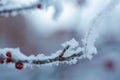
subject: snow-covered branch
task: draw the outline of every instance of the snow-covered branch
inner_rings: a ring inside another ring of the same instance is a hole
[[[10,64],[14,64],[17,69],[21,69],[26,67],[25,64],[29,66],[42,65],[58,65],[60,63],[74,64],[75,63],[79,60],[77,59],[86,58],[91,59],[94,54],[96,54],[96,49],[94,46],[95,49],[92,49],[93,51],[89,53],[88,51],[88,53],[84,53],[84,47],[79,47],[79,43],[74,39],[71,40],[66,42],[67,43],[65,43],[61,45],[65,48],[62,50],[60,50],[55,53],[54,53],[50,56],[45,56],[44,54],[40,54],[36,56],[32,55],[33,56],[27,56],[20,52],[19,48],[15,49],[11,48],[8,48],[0,49],[0,63],[3,64],[7,65]]]
[[[27,1],[25,0],[20,0],[22,1],[18,0],[8,0],[10,1],[6,0],[1,0],[0,3],[0,14],[3,13],[10,13],[14,11],[18,11],[25,10],[32,9],[36,7],[37,7],[37,2],[34,0]]]
[[[32,4],[34,5],[30,5],[21,7],[14,7],[12,8],[8,7],[10,8],[5,7],[1,9],[0,10],[0,14],[5,13],[11,13],[15,11],[19,12],[17,11],[28,10],[37,8],[41,8],[40,5],[41,4]]]
[[[62,11],[62,5],[61,1],[57,0],[0,0],[0,14],[4,15],[5,14],[11,14],[12,12],[17,14],[21,11],[25,11],[39,9],[46,9],[50,6],[53,6],[55,10],[53,17],[53,19],[57,19],[57,17],[59,17]]]

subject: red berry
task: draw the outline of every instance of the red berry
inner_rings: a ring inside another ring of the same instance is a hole
[[[113,61],[111,60],[110,60],[105,63],[105,67],[109,70],[114,70],[115,69],[115,65]]]
[[[24,64],[20,61],[16,63],[15,66],[16,68],[20,70],[23,69]]]
[[[12,57],[12,53],[10,52],[6,52],[6,56],[8,57]]]
[[[6,62],[8,63],[12,62],[12,58],[6,58]]]
[[[41,4],[37,4],[36,7],[40,9],[42,8],[42,5]]]
[[[0,64],[3,64],[4,63],[3,59],[1,62],[0,60]]]

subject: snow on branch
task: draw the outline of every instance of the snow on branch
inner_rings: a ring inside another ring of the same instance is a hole
[[[32,0],[26,2],[26,0],[1,0],[0,3],[0,13],[10,13],[14,11],[18,11],[23,10],[32,9],[36,7],[36,2]]]
[[[61,14],[62,10],[62,6],[61,1],[57,0],[0,0],[0,14],[2,15],[14,13],[15,15],[19,13],[21,11],[25,11],[39,9],[46,9],[50,6],[53,6],[55,10],[53,17],[53,19],[57,19],[57,17]]]
[[[94,44],[96,40],[96,39],[98,36],[97,26],[99,23],[102,18],[103,20],[103,16],[105,16],[113,10],[118,3],[118,0],[115,1],[114,0],[110,1],[106,7],[107,8],[105,8],[100,12],[95,16],[97,17],[94,17],[88,30],[87,32],[86,30],[86,36],[85,34],[84,39],[82,39],[84,47],[84,53],[87,53],[87,55],[85,55],[90,57],[91,56],[92,58],[91,53],[91,52],[96,53],[98,53],[95,51],[97,51],[95,47],[94,48]],[[94,51],[96,52],[93,52]]]
[[[35,66],[46,65],[58,65],[60,63],[75,64],[78,60],[79,59],[86,58],[91,59],[93,55],[93,54],[97,54],[93,52],[96,52],[96,49],[93,50],[92,48],[93,51],[89,53],[88,51],[88,53],[84,53],[84,47],[79,47],[79,43],[74,39],[73,39],[69,41],[66,41],[68,42],[62,44],[63,48],[63,50],[60,50],[55,53],[54,53],[50,56],[46,56],[43,54],[38,54],[37,56],[31,55],[32,56],[27,56],[22,53],[19,48],[8,48],[0,49],[0,64],[9,65],[11,65],[13,68],[15,65],[15,68],[19,69],[19,70],[24,68],[27,67]],[[95,48],[94,45],[93,47]],[[85,56],[88,55],[90,56]]]

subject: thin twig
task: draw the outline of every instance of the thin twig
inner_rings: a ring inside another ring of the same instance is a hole
[[[63,49],[60,55],[56,57],[51,59],[52,58],[50,58],[43,60],[39,60],[37,59],[36,61],[36,59],[32,61],[32,64],[40,64],[38,65],[50,63],[58,61],[60,62],[69,61],[75,58],[77,58],[83,55],[83,52],[81,51],[77,53],[75,53],[67,57],[64,57],[65,52],[68,50],[70,46],[69,45]],[[18,60],[21,62],[25,63],[29,63],[29,60]],[[14,60],[12,60],[12,63],[16,63],[16,61]],[[18,62],[18,61],[17,60],[17,62]]]
[[[36,4],[31,4],[33,5],[28,6],[15,8],[7,9],[0,10],[0,14],[5,13],[10,13],[15,11],[19,12],[18,11],[26,10],[30,10],[35,8],[36,6]]]

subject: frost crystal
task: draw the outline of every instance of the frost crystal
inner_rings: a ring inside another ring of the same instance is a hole
[[[63,47],[67,47],[65,46],[70,45],[71,50],[72,49],[75,48],[79,46],[79,43],[73,38],[72,40],[68,41],[67,42],[62,44]]]

